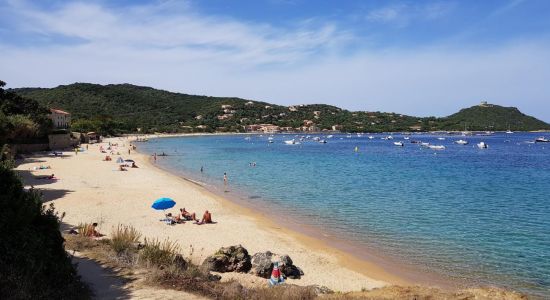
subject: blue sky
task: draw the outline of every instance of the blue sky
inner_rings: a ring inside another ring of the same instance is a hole
[[[547,122],[550,118],[550,1],[539,0],[461,1],[337,1],[274,0],[238,1],[211,0],[193,1],[70,1],[48,0],[38,1],[0,0],[0,79],[6,81],[9,87],[37,86],[49,87],[76,82],[111,83],[130,83],[186,93],[219,96],[235,96],[286,105],[305,103],[326,103],[353,110],[391,111],[422,116],[444,116],[483,100],[507,106],[514,106]]]

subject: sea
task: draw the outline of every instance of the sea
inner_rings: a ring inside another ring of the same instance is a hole
[[[360,257],[363,251],[382,253],[391,260],[406,262],[416,268],[446,279],[472,285],[488,285],[508,288],[526,293],[537,298],[550,298],[550,143],[534,143],[541,133],[501,133],[465,136],[442,134],[334,134],[290,135],[286,134],[262,135],[220,135],[160,138],[137,144],[140,151],[149,154],[157,153],[159,167],[189,179],[240,204],[262,210],[281,223],[294,224],[296,228],[309,228],[326,238],[353,244],[354,253]],[[446,147],[442,150],[430,149],[423,143]],[[476,145],[482,141],[489,147],[482,149]],[[466,140],[468,145],[457,144],[456,140]],[[224,187],[224,172],[229,180]],[[404,146],[396,146],[394,142],[402,142]],[[296,144],[284,143],[294,139]]]

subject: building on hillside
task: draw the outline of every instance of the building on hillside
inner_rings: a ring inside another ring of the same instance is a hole
[[[63,129],[65,129],[69,127],[71,121],[71,117],[70,113],[57,109],[50,109],[50,113],[49,118],[52,120],[54,128]]]
[[[259,131],[262,127],[262,125],[252,124],[254,125],[249,125],[243,126],[245,131],[248,132],[255,132]]]
[[[493,107],[493,105],[488,103],[487,101],[480,101],[482,102],[478,105],[481,107]]]
[[[262,124],[261,131],[263,131],[265,133],[276,133],[280,132],[280,130],[279,126],[270,124]]]
[[[230,109],[233,107],[230,105],[221,105],[221,108],[224,109]]]
[[[249,101],[245,103],[245,106],[250,106],[254,105],[254,102],[250,101]]]

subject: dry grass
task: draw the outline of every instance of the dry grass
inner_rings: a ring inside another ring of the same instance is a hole
[[[93,236],[94,230],[92,224],[88,223],[79,223],[79,226],[78,224],[77,229],[78,235],[88,237]]]
[[[139,257],[141,263],[149,267],[153,266],[160,267],[170,266],[173,262],[176,256],[179,251],[179,247],[177,243],[166,240],[162,242],[156,240],[149,240],[145,239],[143,248],[140,252]]]
[[[136,244],[138,244],[141,237],[141,233],[135,229],[133,226],[119,225],[111,233],[111,246],[114,251],[118,254],[123,254],[132,251],[136,250]]]

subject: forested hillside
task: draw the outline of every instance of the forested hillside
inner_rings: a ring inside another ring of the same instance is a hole
[[[83,83],[76,83],[52,88],[22,88],[13,90],[19,95],[36,100],[44,106],[66,110],[73,114],[73,129],[84,131],[96,131],[113,134],[127,132],[134,132],[139,128],[142,132],[231,131],[244,131],[244,126],[255,124],[273,124],[281,127],[296,128],[308,127],[331,130],[335,124],[341,131],[356,132],[453,130],[506,130],[533,130],[550,129],[550,125],[544,122],[523,114],[516,108],[501,107],[496,105],[476,106],[463,110],[448,117],[439,118],[433,117],[422,118],[393,113],[366,111],[354,112],[323,104],[308,105],[282,106],[259,101],[236,98],[214,97],[191,95],[126,84],[106,85]]]

